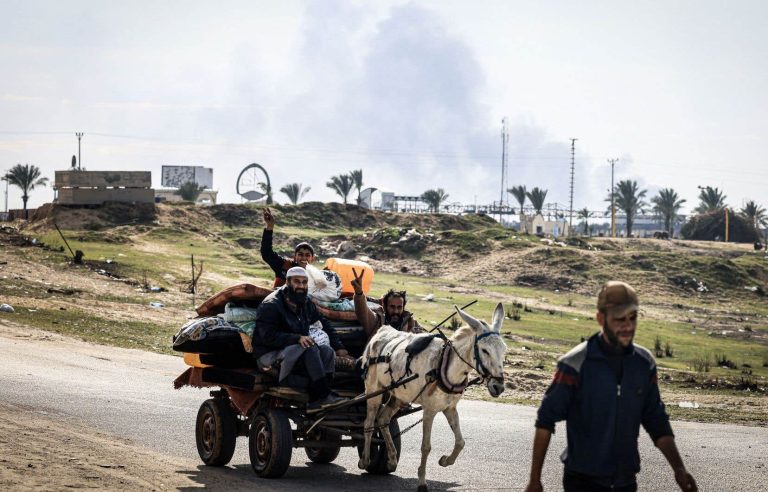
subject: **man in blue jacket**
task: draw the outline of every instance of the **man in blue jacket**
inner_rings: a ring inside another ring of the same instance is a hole
[[[565,492],[595,491],[632,492],[637,490],[636,474],[641,470],[637,442],[641,424],[671,466],[680,489],[686,491],[697,491],[695,480],[686,470],[676,446],[671,426],[659,393],[655,360],[648,350],[633,343],[637,322],[639,303],[635,290],[624,282],[611,281],[603,285],[598,295],[596,318],[603,330],[559,358],[554,379],[545,395],[538,411],[528,492],[542,491],[541,470],[556,422],[567,420],[567,447],[561,458],[565,466],[563,484]]]

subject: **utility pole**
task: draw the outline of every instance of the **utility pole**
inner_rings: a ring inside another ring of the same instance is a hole
[[[611,237],[614,238],[616,237],[616,225],[615,202],[614,174],[614,169],[615,163],[619,161],[616,157],[615,159],[608,159],[608,161],[611,165]]]
[[[507,118],[505,117],[501,119],[502,127],[501,135],[502,143],[502,152],[501,175],[501,185],[499,207],[499,221],[502,225],[502,214],[507,182],[507,147],[509,139],[509,135],[507,129]]]
[[[81,132],[76,132],[76,134],[78,141],[78,163],[77,161],[78,166],[78,170],[81,170],[81,139],[85,133]]]
[[[8,178],[4,177],[0,179],[4,180],[6,182],[5,191],[5,211],[7,214],[8,210],[8,186],[9,182]]]
[[[575,142],[578,138],[571,138],[571,166],[570,189],[570,196],[569,219],[569,226],[568,235],[571,235],[573,212],[574,183],[575,167]]]

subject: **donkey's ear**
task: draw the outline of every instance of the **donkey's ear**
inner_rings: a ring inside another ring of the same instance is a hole
[[[496,307],[493,314],[492,321],[492,325],[491,330],[495,332],[499,333],[503,322],[505,313],[504,314],[504,309],[502,303],[499,303]]]
[[[460,316],[473,330],[478,331],[482,331],[483,327],[481,323],[475,318],[454,305],[455,309]]]

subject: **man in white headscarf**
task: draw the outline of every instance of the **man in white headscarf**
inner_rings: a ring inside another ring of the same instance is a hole
[[[330,384],[334,371],[335,357],[351,359],[332,326],[319,312],[307,295],[308,277],[306,270],[300,267],[292,267],[286,273],[287,283],[267,297],[258,308],[253,338],[254,356],[258,358],[261,367],[271,367],[280,362],[280,371],[279,380],[283,381],[289,374],[299,372],[308,377],[309,381],[307,388],[310,408],[318,408],[342,400],[331,392]],[[313,338],[310,334],[315,330],[322,331],[328,338],[319,333]]]

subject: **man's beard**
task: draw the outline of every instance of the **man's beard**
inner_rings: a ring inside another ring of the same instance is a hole
[[[622,346],[617,334],[610,330],[606,321],[603,326],[603,332],[609,344],[614,350],[619,351],[626,349],[627,348]],[[630,345],[632,342],[630,340]]]
[[[403,316],[393,316],[395,317],[386,316],[385,319],[385,323],[390,326],[399,330],[403,321]]]
[[[288,297],[290,301],[298,305],[302,305],[306,303],[307,297],[307,290],[304,289],[294,290],[292,286],[288,285],[287,290]]]

